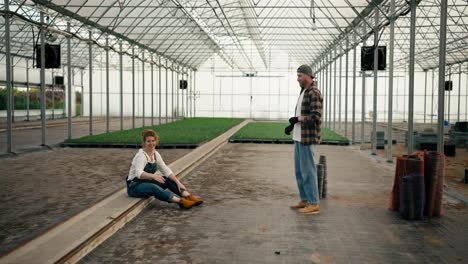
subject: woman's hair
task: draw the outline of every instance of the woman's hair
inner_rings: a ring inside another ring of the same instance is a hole
[[[157,134],[154,130],[150,129],[147,129],[142,132],[142,140],[143,146],[145,142],[147,137],[154,137],[156,141],[156,146],[159,142],[159,138]]]

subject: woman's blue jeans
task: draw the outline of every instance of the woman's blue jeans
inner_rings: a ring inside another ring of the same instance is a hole
[[[314,159],[313,149],[312,145],[304,145],[297,141],[294,141],[294,150],[295,170],[295,174],[301,200],[307,200],[308,203],[317,204],[319,203],[318,189],[317,176],[317,171]]]
[[[127,192],[130,197],[135,197],[140,198],[153,196],[157,199],[171,203],[175,192],[181,198],[182,194],[178,189],[177,184],[168,177],[164,177],[165,180],[164,184],[154,180],[141,180],[127,181]],[[171,190],[174,193],[172,193],[166,190],[167,189]]]

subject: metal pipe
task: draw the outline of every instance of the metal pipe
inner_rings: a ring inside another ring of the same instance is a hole
[[[414,117],[413,119],[414,111],[414,81],[415,65],[414,67],[415,61],[415,38],[416,34],[415,30],[416,24],[416,0],[411,0],[411,7],[410,30],[410,52],[409,75],[409,101],[408,124],[408,155],[412,155],[414,146],[413,145],[414,141],[413,128]]]
[[[460,122],[460,107],[461,91],[461,75],[462,69],[462,65],[460,62],[459,67],[459,83],[458,100],[458,106],[457,117],[457,121]]]
[[[132,46],[132,128],[135,128],[135,55],[134,46]]]
[[[194,71],[193,74],[193,79],[194,93],[196,93],[196,71]],[[194,113],[193,111],[193,117],[196,117],[196,101],[194,96],[193,108],[194,110],[193,109]]]
[[[54,114],[55,106],[55,99],[54,101],[55,97],[55,73],[53,69],[52,71],[52,91],[51,95],[52,109],[52,119],[55,119],[55,112]],[[46,106],[47,108],[47,105]]]
[[[342,102],[341,104],[342,90],[342,56],[340,56],[339,61],[339,82],[338,101],[338,130],[340,131],[339,133],[341,134],[341,112],[342,114],[341,108]],[[341,47],[340,45],[340,49],[341,50]],[[342,52],[340,51],[340,53]]]
[[[145,55],[143,50],[142,55],[142,109],[143,107],[142,114],[142,125],[144,128],[145,124]]]
[[[122,42],[120,42],[119,45],[119,65],[120,85],[120,130],[123,130],[123,51]]]
[[[346,42],[346,53],[345,57],[346,61],[345,68],[345,128],[344,136],[347,137],[348,135],[347,129],[348,127],[348,95],[349,97],[348,88],[348,81],[349,75],[348,77],[349,66],[348,68],[349,60],[349,40],[347,37]]]
[[[84,114],[84,86],[83,82],[84,78],[83,69],[81,69],[80,72],[81,79],[80,77],[81,83],[81,115],[83,118]]]
[[[333,130],[336,131],[336,104],[337,86],[337,63],[336,59],[337,53],[336,48],[335,46],[334,53],[334,57],[335,57],[333,62],[334,66],[334,71],[333,75],[334,75],[333,101]]]
[[[447,0],[441,0],[441,9],[440,28],[439,61],[439,79],[438,102],[438,122],[437,145],[437,151],[441,153],[444,151],[444,126],[443,122],[444,116],[444,104],[445,76],[446,42],[447,16]]]
[[[372,144],[372,155],[377,155],[377,136],[376,132],[377,120],[377,89],[378,67],[378,45],[379,29],[378,25],[379,21],[379,11],[376,7],[375,12],[375,25],[376,25],[374,29],[374,59],[373,64],[374,76],[373,99],[372,132],[372,138],[371,136],[372,141],[371,146]]]
[[[106,39],[106,46],[105,50],[106,58],[106,133],[109,133],[109,47],[109,40],[107,36]]]
[[[151,59],[152,64],[151,62],[151,126],[154,126],[154,69],[153,56]]]
[[[29,77],[29,61],[30,60],[26,59],[26,82],[27,94],[26,99],[27,117],[27,121],[30,121],[30,94]]]
[[[436,70],[432,69],[432,84],[431,82],[432,87],[431,108],[431,124],[433,124],[434,110],[434,75],[435,71]]]
[[[4,5],[5,13],[4,17],[5,21],[5,38],[6,60],[6,75],[7,97],[7,148],[6,152],[11,154],[12,150],[12,102],[13,90],[11,80],[11,64],[10,29],[10,17],[9,4],[9,0],[4,1]],[[43,15],[41,11],[41,21],[43,24]],[[41,64],[45,61],[42,59]],[[43,46],[41,41],[41,48]],[[41,78],[42,76],[42,70],[41,72]],[[44,86],[41,84],[41,88]]]
[[[361,147],[363,147],[364,143],[364,132],[365,114],[365,109],[366,111],[365,104],[366,85],[366,81],[365,70],[364,72],[361,68],[362,80],[362,89],[361,116]],[[364,47],[366,44],[366,40],[364,40],[363,45]],[[366,31],[366,27],[364,24],[364,32]]]
[[[71,41],[71,37],[67,35],[67,63],[68,61],[67,70],[67,75],[68,79],[67,83],[68,89],[68,104],[67,102],[68,110],[68,139],[72,139],[72,87],[73,85],[71,71]],[[67,22],[67,31],[70,32],[71,30],[70,24],[71,23]]]
[[[171,122],[174,122],[174,114],[175,116],[174,107],[174,83],[175,79],[174,77],[175,73],[174,68],[174,64],[172,61],[171,66],[172,66],[171,69]]]
[[[158,123],[160,126],[161,122],[161,118],[162,114],[161,115],[162,107],[161,105],[162,101],[161,92],[162,90],[161,85],[162,87],[161,76],[162,78],[161,71],[161,57],[159,57],[159,63],[158,67],[159,75],[159,119]]]
[[[392,149],[393,131],[392,127],[393,119],[393,86],[394,64],[394,39],[395,15],[395,0],[391,0],[390,13],[390,32],[389,55],[389,87],[388,110],[388,116],[387,135],[388,133],[387,140],[387,162],[392,163],[393,161]]]
[[[93,121],[92,102],[92,90],[93,86],[92,84],[93,78],[92,69],[93,71],[92,64],[92,59],[93,61],[92,52],[92,40],[91,42],[92,37],[92,33],[93,32],[89,31],[89,40],[88,44],[89,56],[89,109],[90,107],[89,114],[89,135],[92,135],[93,133],[92,129],[93,125]]]
[[[40,84],[41,92],[40,96],[41,106],[41,145],[44,146],[46,145],[46,116],[45,109],[46,105],[45,90],[45,28],[43,27],[44,23],[44,13],[40,11],[41,29],[40,37],[41,45],[41,61],[40,80]]]
[[[328,115],[329,119],[328,125],[329,123],[329,128],[332,129],[332,93],[332,62],[333,64],[332,55],[332,51],[330,51],[330,62],[329,79],[329,117]]]
[[[424,123],[426,123],[426,105],[427,99],[426,101],[427,95],[427,69],[424,70],[425,76],[425,83],[424,88],[425,86],[424,95]]]
[[[165,114],[166,124],[168,123],[168,74],[167,59],[166,62],[166,69],[165,67],[166,75],[166,97],[165,95],[166,103],[166,110]]]
[[[356,111],[356,60],[357,52],[356,45],[353,49],[353,91],[352,110],[352,141],[353,145],[356,141],[356,137],[355,139],[356,133],[355,134],[356,117],[355,115]],[[356,34],[353,34],[353,42],[356,43]]]

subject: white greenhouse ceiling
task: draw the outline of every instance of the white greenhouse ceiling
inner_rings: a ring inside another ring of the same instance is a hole
[[[65,54],[66,36],[72,36],[72,66],[84,68],[89,64],[88,43],[92,43],[96,53],[104,52],[104,47],[109,47],[113,66],[117,67],[119,59],[118,52],[128,55],[135,54],[139,59],[157,64],[176,65],[185,68],[197,69],[216,53],[228,67],[245,72],[264,71],[273,68],[287,68],[289,61],[312,64],[332,52],[338,56],[366,40],[368,45],[373,45],[373,31],[376,26],[374,13],[379,11],[379,45],[389,45],[390,0],[246,0],[68,0],[51,1],[43,0],[27,0],[23,1],[10,1],[11,21],[11,51],[14,56],[32,58],[34,45],[38,40],[40,20],[39,11],[45,12],[48,31],[59,35],[55,43],[62,43],[62,54]],[[416,65],[422,69],[437,68],[439,55],[440,0],[417,1],[416,40]],[[450,64],[465,62],[468,57],[468,5],[466,0],[448,0],[448,6],[446,62]],[[408,63],[409,50],[410,10],[409,1],[395,0],[395,65],[401,67]],[[2,14],[0,36],[5,39],[5,10],[3,0],[0,6]],[[0,47],[2,55],[6,52],[3,40]],[[71,31],[67,32],[67,22],[71,23]],[[67,65],[66,56],[62,56],[62,61]]]

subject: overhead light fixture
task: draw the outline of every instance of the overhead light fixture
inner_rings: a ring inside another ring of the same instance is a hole
[[[317,28],[317,27],[315,19],[315,4],[314,0],[311,0],[310,15],[311,19],[312,17],[312,23],[311,28],[314,32]]]
[[[55,33],[48,31],[46,34],[46,41],[49,42],[55,42],[57,39],[57,35]]]

